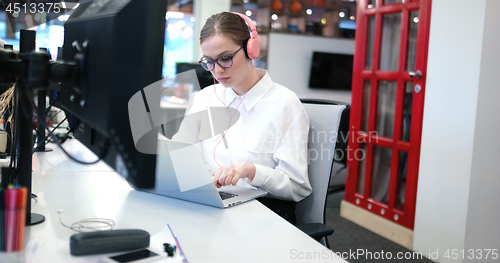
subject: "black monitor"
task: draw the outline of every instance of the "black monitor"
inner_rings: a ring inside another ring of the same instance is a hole
[[[309,88],[337,90],[351,90],[352,82],[353,59],[353,55],[321,52],[314,51],[313,53],[310,71],[309,84]]]
[[[214,84],[214,80],[211,73],[207,71],[198,63],[177,62],[176,65],[176,74],[177,74],[191,70],[195,70],[198,81],[199,81],[200,89],[204,89],[206,87]]]
[[[72,124],[74,125],[74,136],[126,179],[134,188],[154,188],[155,179],[156,155],[138,152],[135,147],[129,119],[128,104],[131,97],[150,84],[160,81],[162,77],[162,68],[166,10],[167,0],[96,0],[82,3],[74,12],[65,24],[65,34],[62,59],[77,62],[79,70],[79,85],[72,88],[61,89],[58,99],[61,107],[76,117]]]

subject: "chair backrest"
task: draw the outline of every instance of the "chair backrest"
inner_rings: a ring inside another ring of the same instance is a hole
[[[309,138],[308,142],[309,154],[309,166],[308,164],[309,179],[313,190],[310,196],[307,197],[298,203],[296,208],[297,224],[318,223],[324,223],[325,208],[327,195],[331,172],[333,167],[335,148],[339,125],[343,111],[349,105],[346,103],[322,100],[301,99],[310,121]]]
[[[342,114],[341,120],[340,120],[335,152],[335,163],[340,163],[345,167],[347,164],[348,143],[348,139],[350,123],[350,107],[351,106],[347,105]]]

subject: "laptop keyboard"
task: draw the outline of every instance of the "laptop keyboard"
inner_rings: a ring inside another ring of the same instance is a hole
[[[219,192],[219,194],[222,200],[223,200],[237,196],[239,195],[223,192]]]

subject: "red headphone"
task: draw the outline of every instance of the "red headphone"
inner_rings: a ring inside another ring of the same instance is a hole
[[[254,23],[250,18],[245,15],[235,12],[231,12],[241,17],[244,21],[245,20],[251,31],[251,38],[247,41],[246,50],[248,58],[252,59],[252,60],[257,58],[260,52],[260,44],[258,40],[257,39],[258,34]]]

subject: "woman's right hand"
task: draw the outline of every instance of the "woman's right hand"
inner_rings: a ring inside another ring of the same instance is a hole
[[[220,166],[213,178],[214,184],[219,188],[223,186],[230,185],[236,185],[241,178],[248,178],[249,181],[252,181],[255,175],[256,169],[255,165],[250,163],[244,162],[238,162]]]

